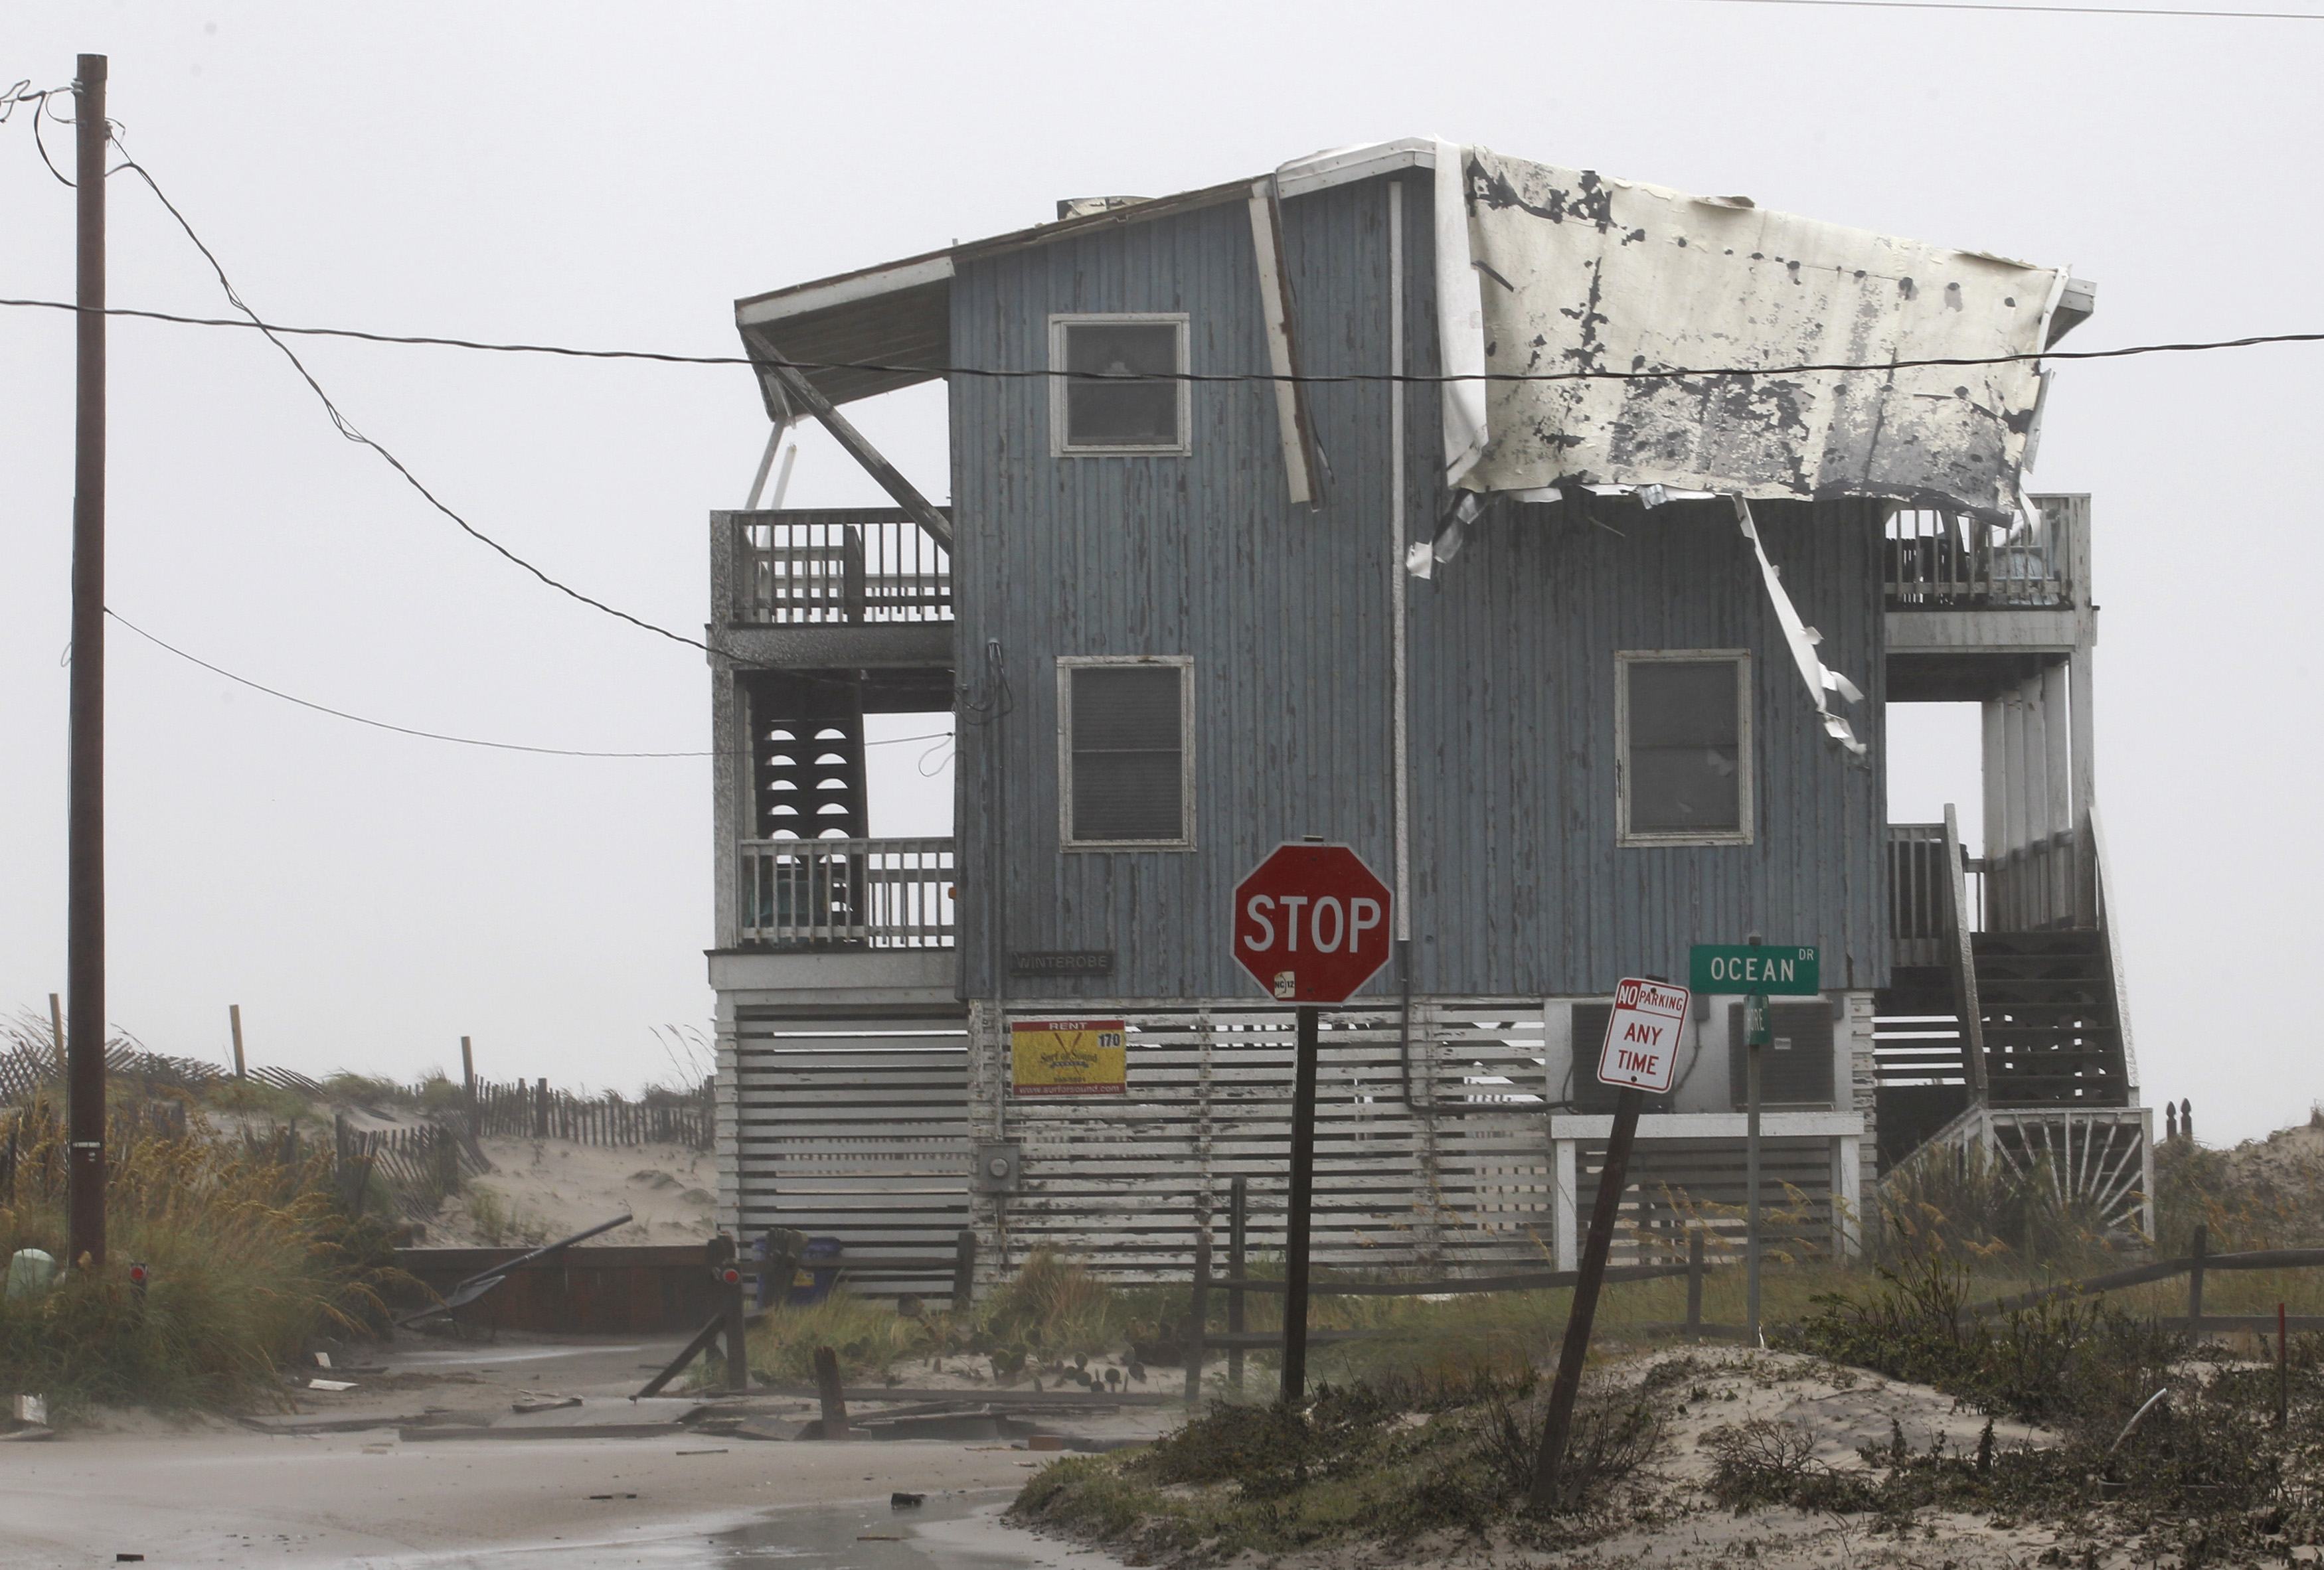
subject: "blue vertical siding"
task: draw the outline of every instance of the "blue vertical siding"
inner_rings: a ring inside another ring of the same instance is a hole
[[[1045,381],[955,378],[951,389],[958,644],[966,704],[960,747],[964,994],[1167,999],[1256,995],[1227,950],[1231,886],[1268,848],[1306,832],[1351,843],[1386,877],[1393,869],[1389,615],[1397,556],[1389,538],[1389,387],[1378,383],[1314,386],[1309,407],[1329,473],[1318,508],[1288,504],[1271,389],[1264,382],[1195,383],[1191,456],[1052,458]],[[1762,931],[1773,941],[1823,943],[1831,985],[1876,986],[1885,967],[1879,766],[1849,766],[1821,735],[1725,505],[1599,503],[1594,522],[1577,506],[1498,506],[1434,583],[1409,585],[1415,986],[1426,994],[1601,993],[1626,969],[1679,972],[1687,941]],[[1268,361],[1247,211],[1231,203],[963,265],[952,287],[955,363],[1044,369],[1053,312],[1186,311],[1195,372],[1262,372]],[[1613,651],[1698,646],[1755,649],[1757,839],[1748,847],[1618,850],[1613,833]],[[1056,656],[1080,654],[1191,655],[1196,688],[1194,850],[1066,853],[1058,848]],[[1293,199],[1285,214],[1303,369],[1320,375],[1389,370],[1388,189],[1383,179]],[[1763,530],[1829,660],[1868,688],[1859,732],[1877,726],[1880,620],[1876,512],[1861,503],[1762,508]],[[1406,369],[1434,370],[1428,177],[1406,176]],[[1435,392],[1407,387],[1407,535],[1426,538],[1442,502]],[[1112,949],[1111,978],[1001,978],[1003,950]]]

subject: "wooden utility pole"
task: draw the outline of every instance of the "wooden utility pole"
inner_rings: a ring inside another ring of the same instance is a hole
[[[1556,1510],[1564,1502],[1560,1480],[1571,1432],[1572,1413],[1586,1360],[1597,1303],[1602,1286],[1632,1146],[1643,1103],[1643,1092],[1627,1085],[1619,1090],[1609,1140],[1600,1173],[1588,1235],[1574,1291],[1539,1449],[1529,1503],[1536,1511]]]
[[[77,289],[77,397],[69,751],[68,1230],[69,1261],[101,1265],[106,1256],[106,891],[104,851],[105,501],[106,434],[106,56],[85,53],[78,57],[76,79]]]
[[[1288,1179],[1284,1342],[1278,1399],[1286,1408],[1295,1409],[1304,1400],[1310,1273],[1310,1241],[1319,1050],[1320,1008],[1305,1005],[1296,1009],[1296,1047]]]

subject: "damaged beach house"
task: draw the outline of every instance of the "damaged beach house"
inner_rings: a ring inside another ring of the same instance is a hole
[[[786,510],[763,462],[748,508],[710,514],[721,1224],[746,1239],[779,1226],[837,1240],[867,1291],[950,1292],[931,1258],[970,1232],[984,1283],[1048,1248],[1127,1279],[1181,1274],[1244,1179],[1252,1248],[1280,1248],[1294,1016],[1255,988],[1230,953],[1231,891],[1271,847],[1308,835],[1353,847],[1393,889],[1394,961],[1323,1025],[1314,1256],[1329,1265],[1445,1271],[1574,1260],[1615,1095],[1591,1071],[1617,978],[1685,975],[1693,942],[1817,946],[1821,995],[1775,1000],[1765,1075],[1765,1202],[1809,1249],[1853,1251],[1883,1176],[1927,1152],[1972,1149],[2045,1180],[2123,1233],[2150,1228],[2151,1130],[2137,1083],[2094,784],[2090,499],[2027,490],[2047,381],[2037,356],[2092,310],[2092,288],[2064,272],[1423,139],[1332,152],[1175,197],[1061,201],[1054,221],[740,300],[735,316],[777,429],[820,421],[893,500],[876,510]],[[1675,1084],[1641,1119],[1620,1249],[1683,1257],[1690,1226],[1739,1235],[1744,1175],[1742,998],[1697,994]],[[1965,845],[1958,822],[1888,822],[1886,720],[1906,702],[1982,705],[1982,842]],[[953,715],[958,733],[950,836],[889,838],[867,813],[866,716]],[[850,403],[937,378],[948,384],[949,504],[932,503],[848,423]]]

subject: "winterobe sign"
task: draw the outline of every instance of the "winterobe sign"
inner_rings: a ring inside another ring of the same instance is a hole
[[[1602,1082],[1661,1094],[1671,1089],[1678,1045],[1691,997],[1691,990],[1648,978],[1631,978],[1619,980],[1601,1050],[1598,1075]]]
[[[1693,990],[1716,994],[1753,994],[1784,996],[1806,996],[1820,993],[1820,950],[1814,946],[1714,944],[1696,944],[1691,947],[1691,980]]]

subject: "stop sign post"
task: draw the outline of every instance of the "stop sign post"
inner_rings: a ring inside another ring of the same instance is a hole
[[[1388,888],[1348,846],[1311,840],[1280,845],[1240,882],[1233,895],[1232,945],[1235,958],[1272,997],[1298,1004],[1286,1226],[1285,1341],[1280,1391],[1286,1405],[1304,1396],[1320,1005],[1343,1002],[1379,969],[1390,954],[1392,896]]]

